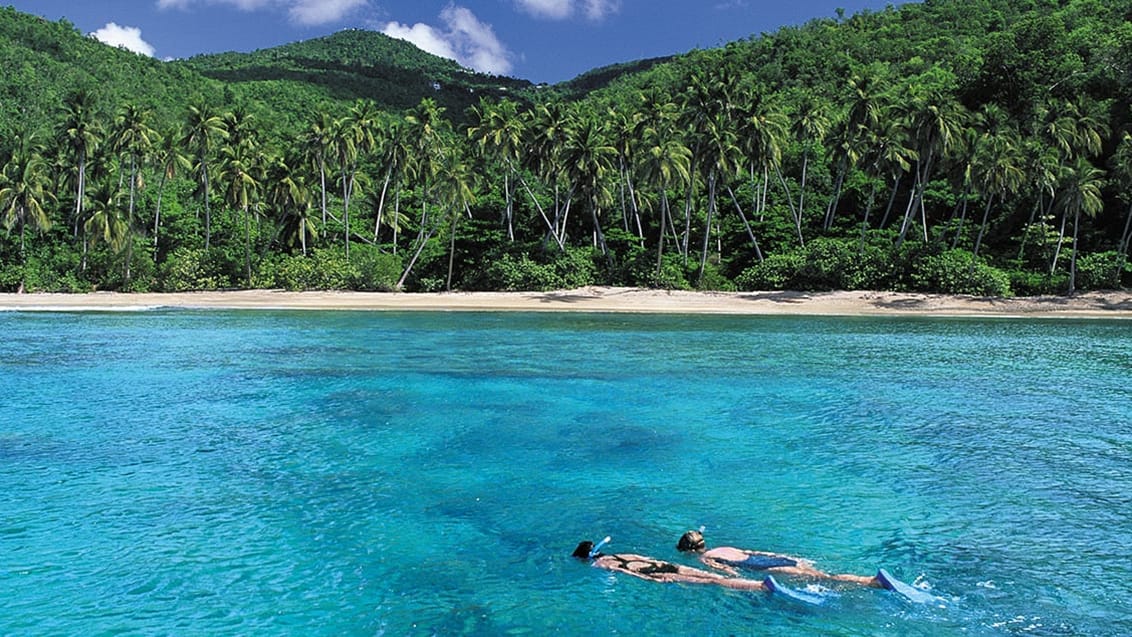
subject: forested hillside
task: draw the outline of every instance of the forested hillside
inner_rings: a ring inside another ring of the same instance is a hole
[[[240,86],[243,94],[271,105],[279,111],[294,110],[295,105],[318,105],[330,102],[351,102],[358,99],[372,99],[381,110],[400,111],[411,108],[427,95],[454,116],[459,117],[482,96],[500,97],[515,94],[521,95],[531,87],[530,82],[472,72],[452,61],[426,53],[410,44],[373,31],[345,30],[331,36],[255,52],[250,54],[234,53],[200,56],[175,64],[185,66],[205,76]],[[310,117],[317,111],[313,106],[302,114]]]
[[[377,34],[358,30],[265,51],[161,62],[102,46],[68,26],[0,9],[0,60],[9,71],[0,81],[0,290],[175,290],[244,287],[391,289],[539,289],[597,284],[716,289],[895,289],[996,295],[1062,293],[1127,283],[1131,194],[1132,0],[937,0],[786,28],[716,49],[602,69],[555,88],[479,75]]]

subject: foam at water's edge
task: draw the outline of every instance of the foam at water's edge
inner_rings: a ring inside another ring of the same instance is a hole
[[[167,309],[172,306],[158,305],[101,306],[97,305],[81,306],[44,305],[42,306],[7,307],[0,307],[0,312],[25,312],[48,313],[70,313],[93,312],[144,312]]]

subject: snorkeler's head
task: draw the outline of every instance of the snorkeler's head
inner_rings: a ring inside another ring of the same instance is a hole
[[[705,541],[701,532],[693,530],[689,530],[681,536],[677,545],[677,549],[682,552],[703,551],[706,547]]]
[[[573,553],[572,557],[583,559],[591,559],[591,553],[594,548],[594,542],[586,540],[579,543]]]

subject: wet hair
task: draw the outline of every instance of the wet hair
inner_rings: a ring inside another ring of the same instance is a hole
[[[583,559],[590,559],[591,555],[590,554],[594,547],[594,542],[586,540],[579,543],[573,552],[572,557]]]
[[[706,544],[702,534],[699,531],[691,530],[684,533],[680,538],[676,548],[680,551],[684,552],[697,551],[701,551],[706,548]]]

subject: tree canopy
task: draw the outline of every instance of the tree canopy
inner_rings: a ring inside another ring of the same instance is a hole
[[[166,63],[100,44],[70,26],[0,8],[0,221],[0,290],[187,290],[244,286],[301,289],[541,289],[596,284],[713,289],[894,289],[994,295],[1056,293],[1123,285],[1129,277],[1132,153],[1132,0],[932,0],[785,28],[713,49],[607,67],[554,87],[476,73],[377,33],[358,30],[246,54],[228,53]]]

